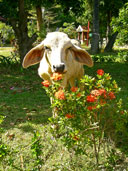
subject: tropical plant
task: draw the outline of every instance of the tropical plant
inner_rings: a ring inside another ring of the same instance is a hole
[[[111,25],[112,23],[113,29],[114,31],[119,33],[118,37],[117,42],[118,43],[122,45],[128,44],[128,16],[127,18],[128,14],[128,3],[127,3],[123,6],[124,7],[120,9],[119,13],[119,17],[113,17],[112,21]]]
[[[97,166],[102,163],[100,162],[101,155],[103,155],[106,162],[109,151],[106,156],[106,154],[101,154],[101,150],[105,141],[105,139],[109,139],[110,136],[112,141],[116,135],[116,131],[119,130],[119,126],[122,122],[122,118],[127,116],[127,111],[122,109],[121,100],[118,99],[119,88],[115,80],[113,81],[111,76],[103,71],[102,69],[98,69],[96,78],[93,78],[86,75],[80,80],[80,87],[82,88],[77,87],[73,87],[69,90],[63,89],[60,84],[62,78],[61,74],[56,73],[51,77],[55,83],[52,85],[46,80],[42,83],[48,95],[48,96],[52,98],[52,104],[51,106],[54,112],[54,116],[49,119],[51,123],[51,130],[54,136],[57,138],[59,137],[65,146],[70,150],[75,152],[75,154],[83,154],[88,155],[89,149],[93,148],[93,156],[95,156]],[[121,115],[123,111],[123,116]]]

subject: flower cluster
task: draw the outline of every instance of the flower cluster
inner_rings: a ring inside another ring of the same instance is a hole
[[[75,116],[74,114],[69,114],[71,113],[65,115],[65,117],[69,119],[72,118],[76,117]]]
[[[98,75],[103,76],[104,75],[104,71],[102,69],[98,69],[97,72]]]
[[[46,80],[41,83],[44,87],[49,87],[50,86],[50,82],[47,80]]]
[[[65,100],[65,96],[64,91],[60,89],[60,90],[55,93],[55,97],[60,100]]]
[[[52,80],[57,81],[62,80],[62,74],[58,73],[53,73],[53,75],[51,77]]]
[[[95,83],[90,90],[90,94],[86,94],[86,92],[85,90],[84,97],[84,101],[83,105],[88,107],[86,108],[90,111],[91,111],[98,108],[97,107],[98,105],[103,106],[107,103],[108,100],[112,100],[116,98],[115,93],[118,88],[118,87],[115,81],[113,83],[111,87],[109,87],[111,90],[112,91],[106,90],[109,88],[107,87],[105,87],[105,81],[102,84],[102,79],[107,81],[109,81],[111,78],[112,77],[108,74],[105,75],[105,73],[102,69],[98,69],[97,72],[97,76],[103,77],[101,79],[97,81],[94,78],[95,82]],[[71,87],[70,91],[69,93],[65,92],[66,91],[59,87],[59,89],[56,89],[55,93],[52,92],[53,96],[55,99],[56,100],[65,100],[67,103],[67,99],[69,102],[69,97],[74,99],[74,95],[76,99],[79,98],[80,98],[81,101],[81,96],[82,92],[80,91],[78,87]],[[62,81],[62,74],[58,73],[53,73],[53,75],[51,77],[52,80],[57,82],[58,81]],[[42,82],[42,84],[45,88],[49,88],[50,84],[51,83],[47,80],[46,80]],[[72,115],[69,113],[64,116],[67,118],[74,118],[74,115]],[[67,104],[67,108],[68,106],[70,104]],[[109,82],[109,86],[111,85]],[[86,104],[85,105],[84,102],[85,103],[86,101]],[[89,81],[88,79],[87,83]],[[55,86],[54,84],[53,88]],[[88,88],[86,87],[85,87],[86,89]],[[94,90],[93,88],[94,86]],[[69,95],[70,93],[70,97]],[[91,78],[90,79],[91,81]]]
[[[107,120],[108,120],[107,112],[113,108],[112,103],[115,103],[116,97],[117,92],[118,93],[119,89],[116,82],[112,80],[111,76],[110,75],[105,73],[102,69],[98,69],[100,70],[97,70],[97,78],[93,78],[86,75],[80,80],[80,87],[82,87],[82,90],[78,87],[74,86],[69,89],[63,89],[61,86],[61,82],[63,78],[61,74],[57,73],[55,73],[51,76],[51,80],[53,80],[54,84],[50,84],[48,80],[45,80],[42,84],[46,91],[49,96],[52,97],[52,104],[51,106],[53,109],[57,114],[57,116],[52,118],[51,121],[52,122],[57,124],[57,131],[61,134],[63,135],[62,138],[69,146],[73,146],[73,142],[79,146],[83,140],[87,138],[87,132],[85,131],[87,128],[93,130],[91,125],[98,123],[100,128],[100,124],[102,124],[102,119],[106,121]]]
[[[71,90],[72,92],[76,92],[78,89],[78,87],[72,87]]]
[[[96,97],[95,96],[90,94],[90,96],[89,94],[86,98],[86,101],[90,103],[93,102],[97,101],[96,100]]]

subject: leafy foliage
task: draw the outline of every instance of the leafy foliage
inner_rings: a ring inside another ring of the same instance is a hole
[[[61,31],[67,34],[68,34],[69,37],[73,39],[74,38],[76,37],[76,31],[74,23],[64,23],[62,28],[59,28],[59,31]]]
[[[34,137],[32,139],[32,143],[31,148],[33,156],[36,158],[35,166],[34,167],[36,168],[33,168],[33,171],[40,170],[41,167],[43,163],[41,157],[42,151],[41,138],[39,133],[38,132],[34,132]]]
[[[93,78],[86,75],[81,79],[80,84],[81,89],[77,87],[73,87],[69,90],[65,90],[61,87],[60,82],[60,74],[56,75],[55,73],[51,78],[56,82],[52,85],[48,84],[48,81],[41,82],[43,85],[48,95],[48,96],[52,98],[52,104],[51,106],[55,115],[49,119],[52,125],[51,130],[55,138],[59,138],[68,149],[69,151],[72,150],[78,155],[82,154],[87,155],[88,151],[87,146],[93,147],[94,151],[92,155],[95,156],[97,167],[101,163],[100,158],[101,152],[101,147],[105,141],[105,139],[111,137],[112,141],[118,134],[116,134],[120,129],[120,125],[125,128],[125,122],[121,119],[126,118],[124,119],[126,122],[128,114],[127,111],[123,109],[122,102],[118,98],[119,89],[115,80],[113,82],[111,76],[100,69],[101,70],[97,70],[97,78]],[[107,159],[103,153],[104,157],[105,162]],[[123,111],[123,117],[121,114]]]
[[[0,115],[0,162],[6,157],[8,153],[8,149],[7,145],[5,145],[2,141],[1,133],[2,131],[1,123],[3,122],[4,118],[4,116]]]
[[[13,39],[15,38],[14,31],[13,32],[12,27],[9,26],[4,24],[5,23],[0,22],[0,46],[2,46],[6,44],[10,44]]]
[[[117,18],[113,18],[112,23],[113,28],[116,33],[116,31],[119,32],[119,34],[117,42],[121,44],[128,44],[128,16],[127,18],[128,14],[128,3],[126,3],[122,9],[120,9],[119,13],[119,17]]]

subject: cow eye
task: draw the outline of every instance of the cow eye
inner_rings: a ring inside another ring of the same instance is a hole
[[[69,50],[73,47],[69,47],[68,50]]]
[[[44,46],[44,49],[50,51],[51,51],[51,48],[47,46]]]

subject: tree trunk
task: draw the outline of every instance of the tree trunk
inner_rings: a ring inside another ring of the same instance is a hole
[[[91,50],[93,54],[94,54],[98,53],[99,49],[99,0],[94,0],[93,13],[93,32],[92,37]]]
[[[21,64],[23,61],[24,56],[25,56],[30,49],[32,49],[32,45],[35,40],[37,39],[37,35],[35,34],[33,34],[33,35],[30,39],[26,33],[26,38],[24,39],[21,35],[18,39],[19,50],[20,60]]]
[[[41,32],[42,24],[43,24],[42,11],[41,6],[36,6],[36,10],[37,18],[37,29],[40,33]]]
[[[18,23],[17,20],[13,19],[10,21],[15,33],[17,40],[17,41],[19,48],[20,61],[22,64],[23,59],[26,54],[32,47],[33,42],[36,40],[37,36],[36,34],[32,34],[34,35],[30,38],[28,35],[27,20],[28,13],[27,12],[25,9],[24,2],[24,0],[19,0],[18,8],[19,10],[18,16],[19,18]]]
[[[106,42],[108,43],[110,35],[111,35],[111,25],[110,27],[111,19],[111,13],[110,9],[107,13],[107,25],[106,38]]]
[[[112,51],[113,46],[115,42],[116,38],[118,34],[118,32],[116,32],[113,34],[112,35],[109,40],[106,46],[104,51],[106,52],[111,51]]]

